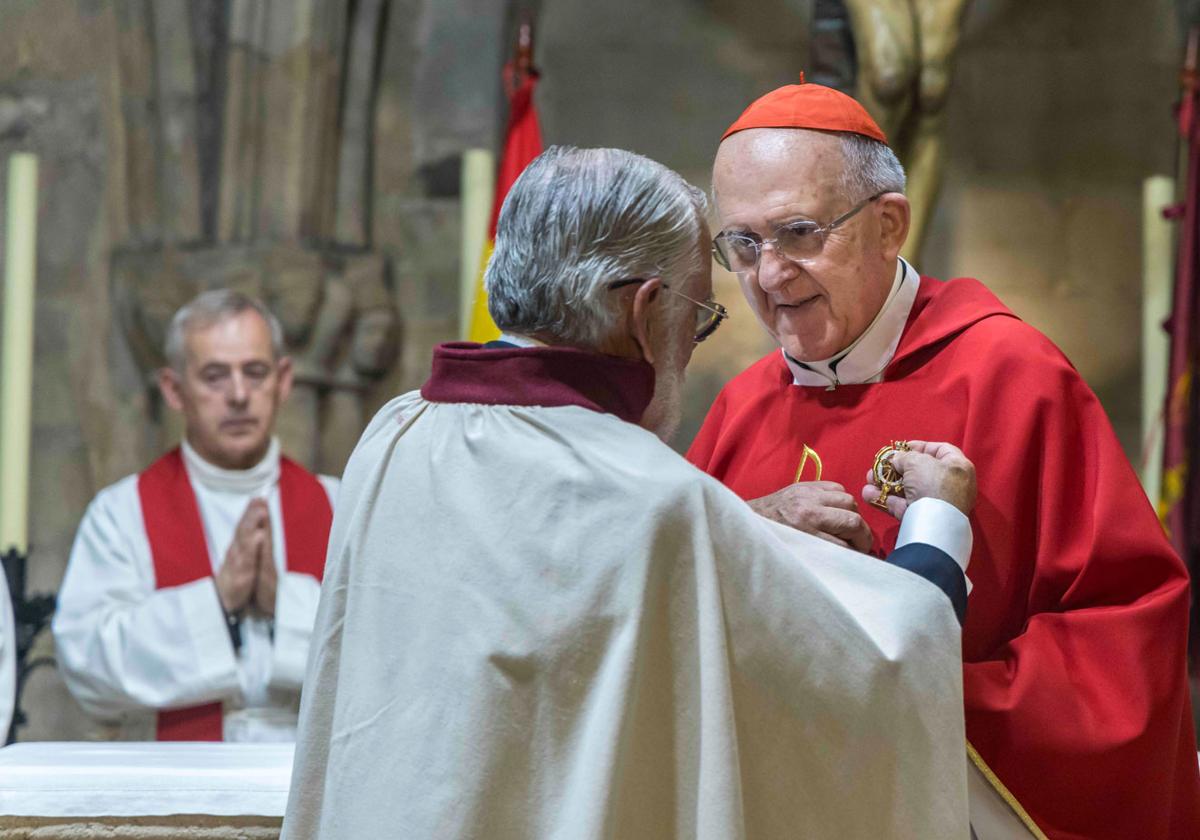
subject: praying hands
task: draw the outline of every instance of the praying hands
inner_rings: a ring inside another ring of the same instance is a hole
[[[249,607],[262,616],[274,617],[277,582],[269,509],[265,500],[257,497],[250,502],[236,528],[234,538],[226,554],[224,562],[215,577],[217,590],[226,613],[235,614]]]

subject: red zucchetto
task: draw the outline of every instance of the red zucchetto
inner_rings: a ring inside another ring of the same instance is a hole
[[[856,133],[887,144],[886,136],[862,105],[849,96],[826,86],[804,82],[801,74],[801,83],[780,87],[755,100],[728,129],[722,136],[722,140],[739,131],[754,128],[799,128]]]

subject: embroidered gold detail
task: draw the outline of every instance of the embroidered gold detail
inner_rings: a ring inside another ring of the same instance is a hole
[[[821,458],[815,450],[805,444],[803,447],[803,453],[793,481],[797,483],[802,481],[805,469],[810,460],[813,462],[815,469],[815,476],[812,480],[817,481],[821,480],[823,469]]]
[[[986,763],[976,749],[968,741],[967,746],[968,755],[972,763],[976,766],[987,781],[1037,840],[1049,840],[1017,800]]]

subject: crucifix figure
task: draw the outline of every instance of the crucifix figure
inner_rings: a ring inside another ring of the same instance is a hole
[[[905,257],[916,263],[941,181],[944,111],[948,93],[951,69],[968,0],[844,0],[854,37],[858,60],[856,96],[880,125],[908,172],[907,194],[913,209]]]

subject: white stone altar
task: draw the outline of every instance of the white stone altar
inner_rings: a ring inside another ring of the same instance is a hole
[[[293,752],[292,744],[27,742],[0,749],[0,840],[80,840],[93,837],[114,840],[271,840],[278,838],[287,799]]]

